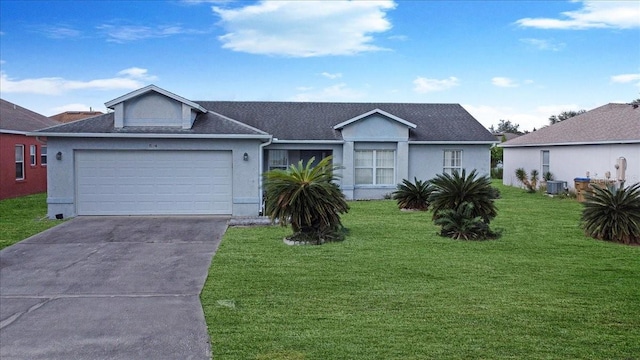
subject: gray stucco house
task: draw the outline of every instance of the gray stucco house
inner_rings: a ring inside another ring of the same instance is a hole
[[[460,169],[476,169],[482,174],[489,174],[490,148],[496,141],[493,135],[458,104],[343,103],[204,101],[191,101],[155,86],[150,85],[110,101],[105,105],[114,112],[45,129],[32,134],[48,137],[50,157],[48,179],[48,216],[105,215],[215,214],[238,216],[257,216],[262,209],[262,173],[273,168],[284,168],[299,161],[333,155],[334,163],[343,166],[339,185],[348,199],[377,199],[391,192],[402,179],[428,179],[440,173]]]

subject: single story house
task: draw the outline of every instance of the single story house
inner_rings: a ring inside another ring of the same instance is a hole
[[[31,137],[26,135],[33,131],[59,124],[59,122],[0,98],[0,199],[10,198],[45,192],[47,188],[47,166],[48,158],[46,138],[42,137]]]
[[[619,180],[625,180],[627,185],[640,182],[640,107],[636,104],[620,104],[610,103],[555,124],[500,144],[504,149],[504,167],[503,184],[508,185],[519,185],[514,173],[517,168],[524,168],[528,173],[535,168],[542,174],[551,172],[555,180],[566,181],[569,188],[574,188],[574,178],[588,178],[596,180]]]
[[[406,178],[428,179],[440,173],[460,169],[477,169],[480,174],[489,174],[490,148],[496,141],[492,134],[458,104],[342,103],[213,101],[191,101],[153,85],[150,85],[105,103],[114,112],[49,128],[33,134],[49,137],[49,152],[55,159],[50,162],[48,196],[49,216],[104,215],[220,214],[236,216],[257,216],[263,209],[262,173],[271,169],[283,169],[299,161],[332,155],[334,163],[342,166],[339,185],[348,199],[377,199],[394,191],[397,184]]]

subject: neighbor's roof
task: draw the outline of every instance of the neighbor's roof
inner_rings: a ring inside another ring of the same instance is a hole
[[[610,103],[555,124],[505,142],[499,145],[505,147],[513,147],[549,145],[603,144],[608,143],[640,143],[640,107],[629,104],[618,104]]]
[[[68,111],[61,113],[48,117],[59,122],[66,123],[83,119],[104,114],[99,111]]]
[[[196,101],[206,109],[224,115],[271,134],[279,140],[342,140],[341,133],[334,126],[377,109],[416,125],[415,129],[409,127],[409,141],[460,142],[495,142],[494,136],[474,118],[459,104],[382,103],[330,103],[308,102],[253,102],[219,101]]]
[[[0,98],[0,129],[2,132],[21,133],[29,132],[45,128],[59,124],[58,122],[40,114]]]

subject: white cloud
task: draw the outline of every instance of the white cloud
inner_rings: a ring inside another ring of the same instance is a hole
[[[321,73],[321,75],[329,79],[337,79],[342,77],[342,73],[332,73],[325,72]]]
[[[528,38],[524,38],[519,40],[524,43],[534,47],[539,50],[548,51],[559,51],[565,48],[566,44],[564,43],[558,42],[554,40],[544,39]]]
[[[455,87],[459,85],[459,79],[453,76],[445,79],[430,79],[422,77],[418,77],[413,81],[414,87],[414,92],[422,93],[442,91]]]
[[[586,0],[582,2],[582,8],[575,11],[562,12],[559,18],[524,18],[516,21],[517,24],[523,27],[529,27],[545,29],[563,29],[576,30],[598,28],[605,28],[628,29],[640,27],[640,7],[636,1],[602,1]]]
[[[134,67],[126,69],[125,69],[119,72],[118,71],[118,75],[125,76],[142,80],[149,81],[157,80],[157,76],[151,75],[148,74],[148,70],[141,68]]]
[[[359,91],[349,88],[345,83],[341,83],[320,90],[315,92],[307,91],[296,95],[291,99],[292,101],[313,102],[336,102],[357,101],[362,100],[365,96],[365,94]]]
[[[541,114],[546,114],[547,120],[550,116],[559,114],[564,111],[574,111],[581,110],[577,104],[553,104],[551,105],[544,105],[536,107],[536,111]]]
[[[396,4],[392,0],[370,1],[269,1],[263,0],[256,4],[232,9],[224,9],[220,7],[213,7],[213,11],[221,18],[221,24],[227,33],[219,37],[224,48],[246,53],[295,57],[350,55],[371,51],[384,50],[373,44],[374,38],[371,34],[385,32],[391,28],[391,24],[386,17],[386,12],[395,8]]]
[[[118,73],[118,77],[102,79],[97,79],[85,81],[74,80],[70,80],[59,77],[48,77],[17,80],[12,79],[4,72],[0,72],[0,88],[3,93],[24,93],[48,95],[60,95],[67,92],[77,90],[133,90],[144,86],[143,80],[147,80],[154,77],[146,74],[146,69],[134,68],[129,68]],[[145,75],[146,79],[140,77],[140,74]]]
[[[505,77],[495,77],[493,78],[492,79],[492,83],[494,86],[503,87],[517,87],[520,85],[512,79]]]
[[[152,26],[138,25],[120,25],[104,24],[97,26],[97,29],[103,32],[107,37],[107,42],[123,43],[154,38],[161,38],[183,34],[200,34],[207,33],[204,31],[185,28],[179,25],[165,25],[150,27]]]
[[[39,27],[38,31],[45,35],[47,37],[53,39],[57,39],[76,38],[82,35],[80,31],[73,28],[73,27],[65,25],[56,25],[52,26],[45,26]]]
[[[637,74],[623,74],[615,75],[611,77],[611,82],[616,83],[634,83],[637,85],[636,86],[640,87],[640,73],[635,73]]]

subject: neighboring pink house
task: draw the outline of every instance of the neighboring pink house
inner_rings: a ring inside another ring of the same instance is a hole
[[[0,99],[0,199],[12,198],[47,191],[47,170],[46,166],[48,157],[47,151],[46,138],[27,136],[29,132],[60,124],[58,122],[5,100]]]

